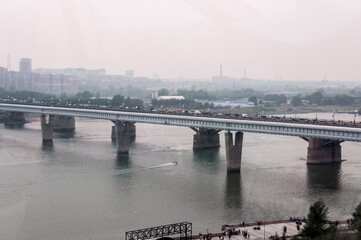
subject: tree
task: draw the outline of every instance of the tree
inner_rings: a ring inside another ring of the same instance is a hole
[[[302,102],[300,95],[298,95],[293,97],[292,96],[291,103],[293,106],[299,106],[303,103]]]
[[[314,103],[318,105],[320,105],[322,103],[323,97],[322,93],[318,91],[316,92],[315,92],[305,98],[308,100],[313,104]]]
[[[256,107],[257,105],[257,98],[255,96],[251,96],[248,100],[249,102],[253,102]]]
[[[328,232],[329,232],[330,228],[331,227],[327,226],[328,220],[328,208],[327,208],[322,200],[319,200],[310,206],[309,213],[308,213],[305,225],[301,233],[301,236],[308,238],[315,238],[320,236]]]
[[[355,99],[347,95],[336,95],[334,101],[336,105],[344,106],[351,105],[353,104],[354,100]]]
[[[123,104],[124,102],[124,96],[122,96],[118,94],[118,95],[113,96],[113,97],[111,101],[111,105],[114,106],[119,106]]]
[[[355,209],[355,210],[352,214],[353,218],[352,223],[352,225],[358,232],[359,239],[361,239],[361,203],[359,203]]]
[[[60,94],[59,98],[63,101],[67,99],[68,97],[67,93],[64,92]]]
[[[287,97],[285,95],[281,94],[280,95],[276,94],[268,94],[270,95],[266,95],[264,98],[265,101],[275,101],[278,106],[283,103],[287,103]]]
[[[100,97],[100,92],[98,92],[100,91],[96,92],[95,96],[98,100]]]
[[[158,96],[168,96],[169,94],[169,90],[166,88],[162,88],[158,90]]]

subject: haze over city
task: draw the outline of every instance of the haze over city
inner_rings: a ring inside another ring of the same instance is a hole
[[[219,73],[219,65],[223,63],[223,75],[241,78],[245,67],[249,78],[288,80],[316,80],[357,81],[361,79],[360,65],[361,50],[359,46],[361,39],[361,3],[355,0],[345,1],[315,1],[279,0],[270,2],[265,0],[222,1],[188,0],[155,0],[151,1],[141,0],[106,1],[94,0],[0,0],[0,29],[2,33],[0,40],[0,66],[5,67],[10,53],[12,70],[17,70],[19,59],[23,57],[32,58],[34,68],[53,68],[82,67],[90,69],[106,68],[108,74],[122,74],[127,69],[134,69],[137,76],[152,77],[155,73],[164,78],[174,78],[209,79]]]

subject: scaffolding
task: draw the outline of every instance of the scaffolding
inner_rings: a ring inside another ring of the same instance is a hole
[[[177,223],[160,226],[130,231],[126,232],[125,235],[125,240],[139,240],[156,238],[160,238],[162,237],[171,235],[180,234],[180,239],[191,239],[192,237],[192,223],[188,222],[180,222],[182,223]]]

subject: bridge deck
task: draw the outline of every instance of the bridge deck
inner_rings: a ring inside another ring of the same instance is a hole
[[[352,141],[361,142],[361,129],[347,126],[335,126],[311,124],[312,123],[305,124],[281,122],[232,119],[208,117],[171,115],[167,114],[160,114],[136,112],[113,111],[75,108],[54,107],[30,105],[10,104],[4,104],[0,103],[0,110],[7,111],[30,113],[40,114],[57,115],[103,119],[114,121],[135,122],[188,127],[247,132],[295,136],[306,138],[312,137],[317,138],[341,141]]]

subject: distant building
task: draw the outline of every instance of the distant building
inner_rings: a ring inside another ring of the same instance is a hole
[[[61,74],[42,74],[35,72],[31,72],[31,59],[21,59],[20,64],[20,72],[8,71],[6,68],[0,67],[0,88],[4,88],[5,90],[28,91],[41,92],[55,94],[68,93],[72,94],[78,92],[78,76],[73,76]]]
[[[134,77],[134,70],[127,70],[126,69],[125,74],[128,79],[133,79]]]
[[[160,96],[159,95],[158,100],[184,100],[186,99],[182,96]]]
[[[32,71],[32,69],[31,58],[21,58],[20,62],[19,63],[19,72],[24,73],[31,73]]]
[[[158,99],[158,91],[152,91],[152,99]]]
[[[61,74],[73,76],[76,76],[81,79],[95,80],[99,80],[99,81],[103,80],[103,79],[106,74],[106,70],[104,69],[97,69],[91,70],[83,68],[74,68],[54,69],[43,68],[39,68],[32,71],[42,74]]]

